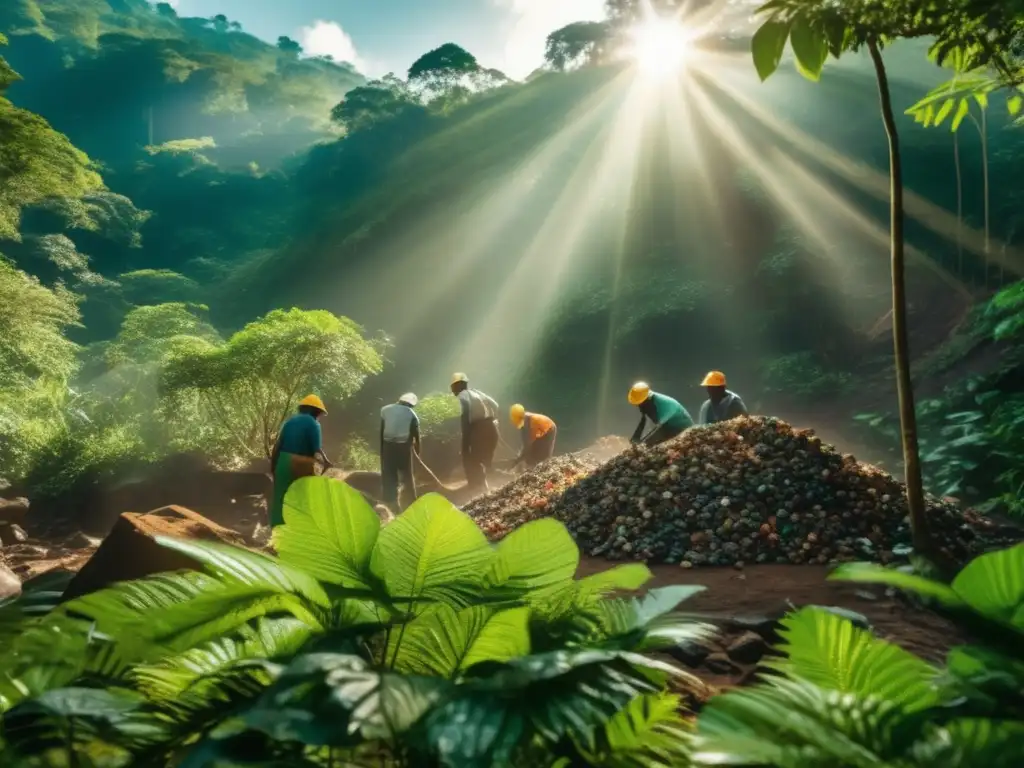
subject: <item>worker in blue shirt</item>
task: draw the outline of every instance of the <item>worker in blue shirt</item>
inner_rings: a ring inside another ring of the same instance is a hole
[[[327,468],[333,466],[322,450],[322,435],[319,419],[327,413],[324,403],[316,394],[310,394],[300,402],[297,413],[291,417],[283,424],[271,456],[271,464],[274,481],[274,492],[269,514],[271,527],[283,524],[283,503],[286,492],[296,478],[314,475],[315,461],[319,457]]]

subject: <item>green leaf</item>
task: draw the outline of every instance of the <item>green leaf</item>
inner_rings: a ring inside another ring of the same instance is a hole
[[[868,563],[848,563],[840,566],[828,576],[830,580],[834,580],[884,584],[932,598],[949,607],[962,607],[966,604],[953,588],[942,583],[908,573]]]
[[[575,542],[563,524],[551,518],[547,518],[529,522],[513,531],[499,543],[484,580],[488,588],[501,587],[514,593],[527,594],[531,592],[561,587],[571,582],[579,565],[579,551]]]
[[[935,116],[934,123],[937,127],[942,124],[952,111],[955,104],[955,99],[948,99],[942,103]]]
[[[981,109],[987,109],[988,105],[988,99],[987,94],[983,91],[976,91],[972,94],[975,100],[978,104]]]
[[[788,766],[807,768],[822,766],[867,767],[902,764],[884,759],[896,749],[891,743],[895,732],[900,731],[912,740],[915,735],[913,726],[922,727],[896,704],[873,697],[861,697],[823,689],[803,680],[773,677],[752,688],[735,690],[712,698],[702,711],[698,720],[693,757],[695,765]]]
[[[431,493],[420,498],[405,512],[382,529],[371,557],[371,573],[385,584],[389,595],[417,600],[439,600],[455,607],[463,607],[481,594],[484,576],[493,552],[487,539],[472,520],[440,495]]]
[[[1021,756],[1024,752],[1024,725],[1018,722],[1003,722],[996,720],[973,718],[954,720],[942,729],[944,733],[920,750],[920,765],[937,766],[984,766],[988,768],[1018,768]]]
[[[829,54],[829,42],[824,30],[817,26],[812,24],[804,17],[800,17],[795,22],[790,33],[790,41],[799,71],[807,78],[814,81],[819,80],[821,72]]]
[[[641,651],[676,645],[685,641],[705,640],[715,634],[715,628],[709,625],[679,618],[672,614],[681,602],[706,589],[702,586],[675,585],[651,590],[643,599],[606,600],[599,607],[599,621],[603,637],[599,646]]]
[[[975,558],[956,576],[951,587],[965,603],[984,616],[1024,632],[1024,544],[1019,544],[1010,548],[988,553]]]
[[[435,678],[377,672],[359,657],[336,654],[319,653],[302,656],[285,669],[256,705],[245,714],[244,721],[250,727],[268,734],[278,741],[293,741],[312,746],[351,746],[370,741],[394,738],[405,732],[453,688],[447,681]]]
[[[912,654],[895,645],[873,637],[870,632],[855,627],[850,621],[830,612],[811,608],[805,608],[782,619],[781,636],[785,644],[786,659],[767,661],[768,666],[791,677],[803,679],[825,689],[866,697],[871,696],[897,703],[907,711],[920,711],[934,706],[939,699],[936,681],[938,670]]]
[[[136,666],[131,675],[137,686],[149,699],[173,701],[180,698],[201,680],[215,675],[237,664],[253,660],[288,658],[296,654],[313,634],[307,624],[290,617],[258,620],[254,626],[245,626],[237,636],[223,636],[180,654],[171,656],[153,664]]]
[[[951,131],[956,132],[963,120],[967,117],[970,108],[968,100],[965,98],[961,98],[951,125]]]
[[[169,652],[181,652],[231,631],[261,616],[290,613],[315,631],[322,630],[334,609],[329,598],[311,577],[279,565],[273,559],[244,550],[203,542],[201,552],[193,546],[201,542],[178,542],[205,557],[209,554],[219,565],[210,567],[220,573],[218,577],[197,573],[173,573],[125,583],[68,602],[62,610],[92,619],[100,630],[117,638],[119,648],[130,655],[146,661]]]
[[[481,664],[474,667],[473,674],[451,692],[441,704],[430,711],[411,735],[410,744],[425,754],[435,755],[441,764],[469,768],[514,764],[513,757],[522,746],[541,738],[551,746],[568,737],[581,741],[640,694],[656,692],[657,686],[650,676],[671,673],[672,667],[636,655],[608,652],[559,652],[537,654],[503,664]]]
[[[273,534],[273,543],[281,560],[305,571],[321,581],[353,587],[369,587],[367,578],[372,551],[380,531],[380,522],[376,513],[359,493],[346,484],[324,477],[300,478],[290,486],[284,500],[284,525],[276,528]]]
[[[162,536],[156,538],[157,544],[181,553],[203,564],[208,572],[226,581],[248,586],[263,584],[280,592],[296,594],[317,605],[329,605],[329,600],[323,588],[314,577],[300,569],[264,554],[217,542],[176,539]],[[353,590],[353,595],[364,594]]]
[[[754,33],[751,43],[752,56],[756,70],[762,82],[768,79],[777,69],[782,57],[790,30],[789,24],[772,21],[767,21]]]
[[[530,639],[528,630],[529,608],[517,608],[495,611],[485,606],[473,606],[457,612],[444,604],[436,611],[418,617],[406,625],[394,667],[398,671],[451,678],[475,664],[486,661],[503,662],[530,654]]]
[[[586,765],[604,768],[658,768],[662,766],[686,766],[691,764],[688,758],[690,729],[680,714],[681,703],[678,696],[666,694],[638,696],[595,731],[580,748]]]
[[[10,751],[5,760],[17,755],[26,758],[43,756],[50,750],[67,755],[70,747],[76,755],[96,754],[98,750],[109,751],[115,742],[144,741],[159,734],[159,726],[133,722],[132,716],[142,702],[141,697],[126,691],[93,689],[80,687],[68,687],[47,692],[12,709],[4,715],[4,736]]]
[[[1022,106],[1024,106],[1024,97],[1018,94],[1016,94],[1007,98],[1007,108],[1010,116],[1016,116],[1021,110]]]
[[[822,22],[829,52],[835,59],[839,59],[846,46],[847,37],[849,30],[844,19],[839,14],[828,14],[823,17]]]
[[[577,582],[581,592],[593,595],[601,595],[616,591],[632,591],[637,590],[644,586],[654,576],[646,565],[638,563],[628,563],[619,565],[604,571],[584,577]]]

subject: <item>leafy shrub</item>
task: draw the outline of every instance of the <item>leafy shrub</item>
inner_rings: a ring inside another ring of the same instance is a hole
[[[830,578],[884,584],[918,593],[984,640],[950,650],[945,669],[939,669],[830,612],[808,607],[783,620],[783,657],[768,664],[778,675],[764,678],[757,686],[715,697],[699,716],[693,759],[696,765],[719,764],[778,767],[891,765],[909,768],[991,766],[1015,767],[1024,751],[1024,622],[1019,621],[1024,602],[1024,544],[974,559],[949,585],[868,564],[843,565]]]
[[[761,363],[761,376],[762,386],[765,391],[812,398],[841,394],[849,389],[854,378],[848,372],[827,370],[819,363],[813,352],[805,351],[786,355]]]
[[[341,446],[339,465],[347,470],[354,470],[377,471],[380,465],[380,458],[372,449],[367,441],[363,437],[353,436]]]
[[[637,588],[651,576],[645,565],[633,564],[575,580],[580,554],[564,526],[552,520],[534,521],[493,547],[469,518],[436,494],[425,496],[385,528],[357,491],[324,477],[298,480],[285,497],[285,524],[273,533],[278,558],[215,543],[162,539],[159,543],[203,563],[205,572],[168,574],[122,584],[75,600],[42,617],[6,623],[0,609],[0,631],[6,650],[0,700],[4,713],[4,764],[23,764],[44,757],[53,765],[89,761],[100,755],[155,766],[183,756],[193,765],[246,762],[245,755],[259,755],[257,764],[288,764],[493,765],[551,764],[556,754],[576,760],[590,753],[643,762],[661,751],[686,756],[677,699],[663,692],[668,679],[686,680],[686,673],[638,653],[710,634],[710,627],[673,615],[674,608],[701,587],[653,589],[644,600],[605,597],[609,591]]]
[[[685,673],[640,654],[709,635],[711,628],[674,613],[676,605],[702,588],[679,586],[651,590],[644,599],[609,598],[607,592],[641,587],[651,575],[644,565],[630,564],[576,580],[579,553],[565,528],[551,518],[530,522],[493,547],[469,518],[436,495],[425,496],[384,529],[357,492],[325,478],[304,478],[286,495],[285,524],[273,533],[278,558],[215,543],[161,539],[160,543],[203,564],[203,573],[178,572],[126,583],[57,606],[51,585],[29,586],[24,600],[0,604],[0,638],[5,648],[0,693],[4,729],[0,752],[5,765],[243,765],[590,766],[664,768],[725,764],[785,768],[887,765],[902,768],[1016,768],[1024,745],[1024,544],[976,558],[949,585],[868,564],[844,565],[830,578],[883,584],[916,593],[965,629],[973,641],[950,650],[945,668],[933,666],[825,609],[807,607],[783,619],[781,654],[766,663],[772,672],[753,687],[714,697],[698,716],[695,731],[679,716],[680,699],[663,691],[668,680],[687,681]]]
[[[269,458],[282,422],[289,416],[300,396],[313,390],[328,398],[343,399],[355,393],[370,374],[379,373],[383,364],[380,345],[363,337],[361,328],[350,320],[325,311],[276,310],[249,324],[222,344],[198,343],[183,345],[175,349],[162,369],[162,390],[170,397],[195,396],[208,422],[219,424],[235,441],[236,449],[250,458]]]
[[[420,421],[421,435],[425,436],[437,432],[446,422],[460,418],[460,407],[457,399],[449,394],[439,393],[431,393],[420,400],[416,408],[416,412]]]

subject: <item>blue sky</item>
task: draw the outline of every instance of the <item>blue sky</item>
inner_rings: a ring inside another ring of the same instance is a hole
[[[299,40],[310,53],[332,55],[337,59],[348,60],[373,77],[392,71],[403,73],[419,55],[446,42],[455,42],[473,52],[485,67],[497,67],[513,77],[524,77],[542,63],[544,40],[548,33],[572,21],[602,18],[603,0],[178,0],[173,3],[181,16],[211,16],[221,13],[242,24],[246,31],[271,41],[284,34]]]

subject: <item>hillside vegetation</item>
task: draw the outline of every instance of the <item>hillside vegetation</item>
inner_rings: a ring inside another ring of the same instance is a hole
[[[631,93],[628,67],[601,57],[563,30],[549,67],[520,84],[482,66],[455,44],[427,52],[404,73],[368,83],[347,64],[308,57],[287,37],[268,45],[225,17],[181,18],[168,5],[132,0],[15,0],[0,9],[0,30],[7,36],[4,117],[17,131],[8,146],[37,147],[0,194],[0,242],[12,296],[45,291],[55,309],[17,328],[64,338],[61,354],[14,376],[34,394],[24,413],[39,414],[38,396],[66,414],[54,422],[11,415],[3,421],[21,469],[38,463],[40,478],[74,446],[134,445],[110,450],[144,460],[202,443],[220,463],[243,461],[258,440],[227,441],[187,429],[141,434],[139,408],[150,411],[163,395],[162,367],[188,345],[156,343],[120,356],[110,353],[141,333],[221,344],[277,309],[325,310],[355,320],[382,361],[358,357],[383,374],[337,412],[335,444],[355,434],[373,438],[378,405],[401,391],[437,392],[453,369],[465,369],[504,404],[516,400],[557,417],[565,447],[582,446],[600,433],[631,431],[634,414],[620,394],[632,379],[645,378],[697,410],[703,371],[720,367],[756,410],[803,409],[846,400],[862,381],[884,381],[888,363],[889,270],[884,250],[887,200],[885,145],[866,61],[856,57],[813,86],[788,70],[758,87],[741,44],[719,44],[723,77],[703,76],[687,113],[649,101],[642,142],[606,149]],[[999,108],[990,110],[983,156],[978,133],[958,132],[959,195],[951,137],[901,117],[907,186],[912,194],[908,227],[912,340],[918,355],[934,348],[977,295],[1013,281],[999,254],[1014,254],[1021,220],[1022,137]],[[894,101],[900,114],[944,76],[911,44],[891,50]],[[128,363],[146,370],[148,399],[108,408]],[[602,154],[631,156],[601,191],[588,170]],[[836,419],[890,407],[887,397],[833,408]],[[979,245],[983,226],[992,244],[987,260]],[[548,296],[531,311],[531,296]]]

